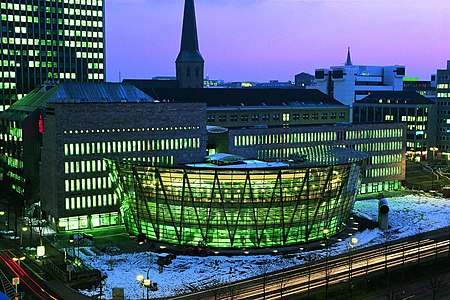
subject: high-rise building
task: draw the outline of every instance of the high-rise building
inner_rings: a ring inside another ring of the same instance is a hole
[[[437,136],[437,151],[450,160],[450,107],[449,109],[450,101],[450,60],[447,60],[447,69],[437,70],[437,74],[436,79],[437,79],[436,100],[438,113]]]
[[[15,102],[46,81],[103,81],[105,76],[104,67],[104,0],[54,0],[50,1],[22,0],[1,0],[1,27],[0,76],[2,80],[0,84],[0,112],[4,111]]]
[[[374,91],[402,91],[402,80],[405,75],[405,67],[400,65],[388,66],[378,66],[354,65],[352,62],[349,47],[345,65],[341,66],[334,66],[324,69],[316,69],[315,74],[318,89],[323,92],[333,97],[344,104],[352,107],[354,102],[367,96]]]

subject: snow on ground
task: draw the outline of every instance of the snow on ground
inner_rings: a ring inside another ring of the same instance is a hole
[[[233,257],[217,256],[204,257],[179,256],[160,273],[156,261],[158,254],[149,252],[131,254],[103,255],[93,254],[89,249],[85,249],[83,259],[92,266],[100,270],[108,276],[104,283],[103,290],[108,299],[112,298],[112,288],[117,287],[125,288],[125,299],[137,299],[142,297],[142,290],[139,283],[136,279],[137,274],[147,275],[147,271],[152,282],[158,282],[158,292],[149,291],[151,297],[166,297],[187,291],[191,288],[212,286],[221,283],[231,282],[259,275],[266,272],[280,269],[304,263],[306,258],[314,258],[319,259],[325,255],[323,250],[312,251],[283,256],[264,255],[254,256],[237,256]],[[390,241],[423,232],[429,231],[450,225],[450,199],[418,195],[409,195],[401,197],[388,198],[389,210],[389,223],[391,228],[388,232]],[[366,247],[384,242],[386,238],[386,233],[378,229],[355,233],[354,237],[358,239],[357,248]],[[378,214],[378,200],[357,201],[354,208],[354,214],[376,221]],[[348,250],[349,239],[333,244],[330,249],[331,256]],[[88,295],[99,294],[99,289],[90,291],[81,291]]]

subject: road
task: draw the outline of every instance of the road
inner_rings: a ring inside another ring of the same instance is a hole
[[[4,250],[0,252],[0,266],[4,274],[12,280],[12,278],[19,278],[20,283],[17,286],[17,291],[25,295],[23,299],[50,300],[57,300],[58,296],[54,294],[44,285],[41,283],[52,279],[44,272],[32,262],[26,260],[28,259],[16,261],[12,258],[26,257],[17,250],[10,250]]]
[[[329,286],[339,283],[346,282],[351,284],[356,277],[363,277],[367,278],[376,273],[387,273],[389,269],[396,268],[426,260],[435,259],[441,255],[448,255],[450,250],[447,228],[420,234],[420,238],[411,237],[351,252],[334,257],[328,256],[322,260],[286,269],[230,284],[205,291],[178,296],[172,299],[219,299],[223,297],[235,297],[241,299],[278,299],[282,297],[287,299],[319,289],[327,291]]]

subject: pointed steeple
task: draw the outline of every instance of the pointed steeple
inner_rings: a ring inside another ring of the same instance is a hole
[[[199,51],[197,31],[195,12],[194,0],[185,0],[183,23],[180,51],[176,60],[176,71],[177,79],[181,88],[199,88],[203,87],[204,61]]]
[[[353,65],[351,59],[350,51],[350,47],[348,47],[347,59],[345,65],[347,66],[351,66]]]

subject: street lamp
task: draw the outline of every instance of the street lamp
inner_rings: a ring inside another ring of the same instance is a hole
[[[430,152],[431,150],[433,154],[432,157],[433,162],[435,159],[435,154],[437,150],[438,152],[438,148],[434,146],[429,148],[430,150]]]
[[[24,260],[25,260],[26,257],[24,256],[20,257],[13,257],[12,260],[16,262],[19,266],[20,268],[20,262]]]
[[[138,281],[142,288],[142,298],[140,299],[144,299],[144,283],[143,285],[144,279],[144,275],[140,274],[139,273],[136,277],[137,282]]]
[[[0,218],[2,219],[5,214],[5,212],[4,211],[0,211]],[[0,220],[0,224],[4,223],[3,222],[3,220]],[[5,230],[6,232],[6,227]],[[0,229],[1,231],[1,227]],[[6,226],[6,223],[5,224]]]
[[[353,287],[352,280],[352,252],[354,248],[358,242],[358,240],[356,237],[352,237],[349,242],[348,244],[349,246],[349,276],[350,294],[350,298],[352,298],[352,291]]]
[[[328,264],[329,254],[329,247],[328,243],[329,235],[328,237],[329,231],[326,227],[323,231],[323,232],[325,239],[326,255],[325,274],[326,285],[325,286],[325,299],[328,300],[328,296],[329,280],[330,272]]]
[[[20,244],[21,249],[23,245],[23,236],[24,232],[27,232],[28,228],[26,227],[22,227],[21,229]]]

